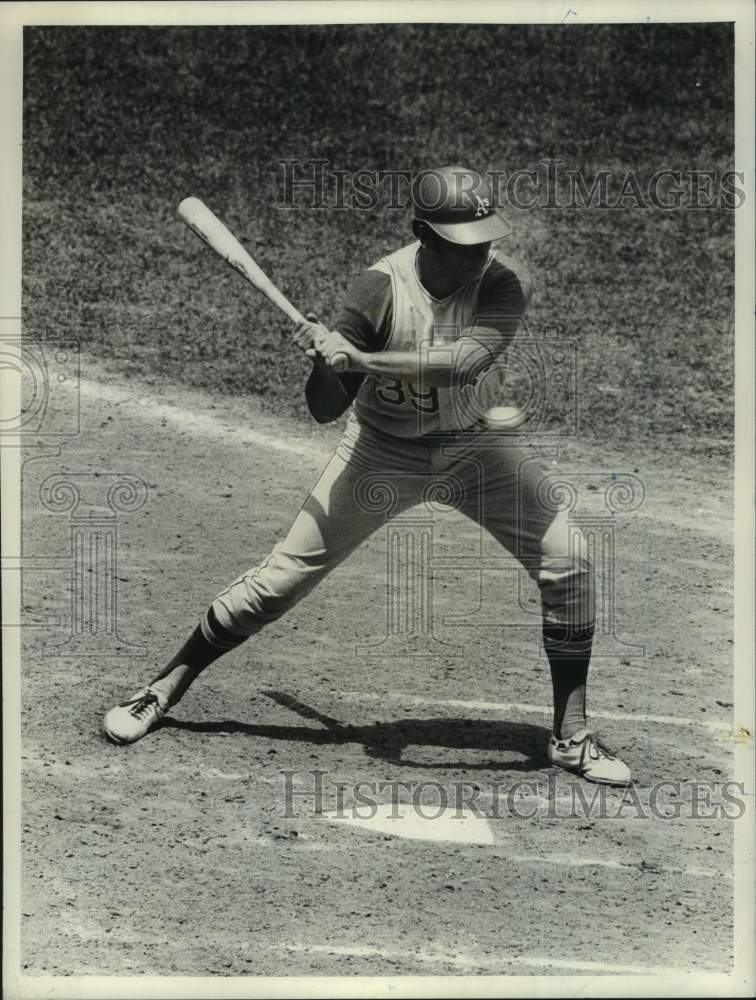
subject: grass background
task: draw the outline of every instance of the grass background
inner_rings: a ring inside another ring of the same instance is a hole
[[[28,28],[24,45],[24,320],[27,337],[79,340],[83,352],[127,374],[204,386],[218,392],[258,394],[272,410],[305,416],[302,386],[307,363],[288,348],[289,323],[198,242],[176,217],[180,199],[194,193],[214,209],[299,307],[331,319],[352,277],[383,253],[408,242],[410,213],[381,203],[373,212],[282,208],[281,159],[323,158],[339,170],[419,170],[450,161],[510,172],[552,157],[590,177],[598,170],[633,171],[642,182],[660,169],[729,171],[733,164],[733,37],[731,24],[583,26],[408,25],[197,28]],[[579,345],[580,434],[590,438],[704,455],[729,454],[733,427],[733,211],[539,208],[517,213],[507,252],[525,259],[536,281],[530,328],[555,327]]]

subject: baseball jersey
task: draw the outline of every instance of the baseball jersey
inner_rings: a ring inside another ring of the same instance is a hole
[[[361,351],[369,352],[386,350],[415,352],[427,347],[432,361],[451,361],[451,346],[464,335],[480,342],[480,364],[474,364],[471,378],[447,388],[437,388],[372,374],[341,376],[354,396],[354,412],[358,419],[384,432],[400,437],[416,437],[429,433],[467,428],[478,422],[489,407],[502,403],[501,388],[506,349],[515,335],[530,298],[531,281],[523,267],[496,252],[492,252],[481,275],[440,300],[431,295],[420,282],[416,261],[420,242],[414,242],[377,261],[356,280],[347,297],[334,327]]]

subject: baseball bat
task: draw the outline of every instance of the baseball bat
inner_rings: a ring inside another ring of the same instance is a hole
[[[263,294],[297,325],[307,321],[304,317],[264,272],[228,229],[201,200],[195,197],[187,197],[179,205],[178,212],[183,221],[213,250],[228,264]],[[348,369],[349,359],[345,354],[336,354],[332,360],[330,367],[337,372]]]

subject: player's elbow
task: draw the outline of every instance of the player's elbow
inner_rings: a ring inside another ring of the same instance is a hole
[[[336,409],[330,409],[314,407],[310,407],[309,410],[311,416],[317,423],[323,425],[335,421],[345,411],[339,411]]]
[[[339,375],[331,371],[322,364],[315,364],[305,385],[305,396],[309,412],[317,423],[324,424],[337,420],[350,406],[361,380]]]
[[[310,414],[317,423],[322,424],[326,424],[337,420],[348,408],[351,402],[340,397],[321,395],[316,397],[307,395],[307,403]]]

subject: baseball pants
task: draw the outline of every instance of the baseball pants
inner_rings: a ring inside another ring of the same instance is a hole
[[[476,429],[438,438],[400,439],[359,422],[352,413],[339,446],[303,504],[285,538],[275,546],[266,559],[237,578],[214,599],[211,612],[227,636],[216,635],[207,615],[201,622],[206,640],[222,646],[230,635],[245,639],[288,611],[389,518],[429,499],[455,507],[489,532],[523,566],[540,589],[544,622],[582,627],[593,623],[595,602],[593,574],[579,530],[569,523],[567,513],[548,504],[539,489],[545,473],[528,448],[514,446],[495,432]]]

